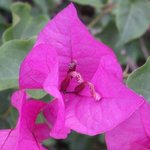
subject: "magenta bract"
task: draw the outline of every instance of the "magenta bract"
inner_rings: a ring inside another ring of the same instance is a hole
[[[150,112],[150,105],[146,103],[145,103],[128,119],[112,130],[106,133],[106,141],[108,149],[109,150],[134,150],[132,149],[139,150],[149,150],[150,148],[150,116],[149,118]]]
[[[50,21],[48,23],[40,33],[34,46],[21,65],[20,74],[20,87],[24,89],[32,89],[43,88],[51,95],[55,97],[55,98],[49,106],[53,111],[49,109],[45,109],[44,113],[47,120],[51,123],[51,116],[55,116],[54,124],[52,124],[52,128],[50,135],[56,138],[63,137],[68,134],[70,129],[86,134],[91,135],[99,134],[113,128],[126,119],[143,103],[143,98],[139,96],[124,85],[122,79],[123,77],[121,68],[112,50],[104,44],[93,38],[89,32],[79,19],[75,7],[71,4],[63,10]]]
[[[18,109],[19,115],[18,121],[16,127],[13,129],[5,130],[1,130],[0,133],[0,149],[3,150],[45,150],[45,149],[40,143],[40,141],[49,137],[48,133],[46,132],[49,132],[49,129],[47,125],[43,123],[44,124],[37,124],[35,123],[37,116],[42,110],[46,105],[46,103],[39,101],[34,100],[30,100],[27,96],[24,91],[18,91],[14,93],[12,97],[12,105]],[[41,127],[42,125],[42,129]]]

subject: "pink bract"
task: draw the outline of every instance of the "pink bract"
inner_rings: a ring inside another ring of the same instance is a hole
[[[150,105],[146,103],[145,103],[128,119],[112,130],[106,133],[106,141],[108,149],[109,150],[134,150],[132,149],[139,150],[149,150],[150,148],[150,116],[149,118],[150,112]]]
[[[49,129],[47,125],[43,123],[44,124],[37,124],[35,123],[37,116],[42,110],[46,105],[46,103],[40,101],[32,100],[28,99],[27,96],[24,91],[18,91],[14,93],[12,97],[12,105],[17,108],[17,109],[19,113],[19,118],[16,127],[13,129],[0,130],[0,149],[3,150],[47,150],[40,144],[41,140],[48,138],[49,136],[47,132],[49,132]],[[41,127],[42,125],[42,131],[41,129],[40,125]]]
[[[113,51],[100,41],[94,39],[86,28],[79,19],[75,8],[73,4],[71,4],[63,10],[45,26],[43,30],[41,31],[33,48],[22,63],[20,71],[20,87],[24,89],[32,89],[43,88],[50,94],[55,97],[55,100],[50,104],[54,111],[51,113],[50,109],[45,109],[44,114],[47,119],[51,124],[51,115],[56,118],[52,127],[51,136],[58,138],[60,132],[64,135],[68,133],[70,129],[86,134],[91,135],[99,134],[113,128],[126,119],[143,103],[143,98],[139,96],[131,90],[126,87],[122,82],[123,77],[121,68]]]

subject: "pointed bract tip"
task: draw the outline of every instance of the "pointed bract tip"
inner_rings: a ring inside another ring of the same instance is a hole
[[[64,11],[66,11],[70,14],[72,15],[75,14],[76,16],[77,12],[75,5],[74,5],[72,1],[69,5],[64,8]]]
[[[76,9],[73,3],[74,2],[69,2],[71,3],[67,6],[73,7],[72,8]]]

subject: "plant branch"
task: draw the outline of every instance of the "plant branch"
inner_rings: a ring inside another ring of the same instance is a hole
[[[140,38],[139,42],[140,40],[140,44],[141,50],[143,54],[146,59],[149,57],[149,53],[145,45],[145,43],[143,39],[144,38]]]
[[[128,78],[129,74],[128,72],[129,70],[129,64],[127,64],[125,69],[123,73],[123,76],[124,78]]]
[[[92,28],[99,20],[107,14],[112,11],[112,8],[113,10],[116,6],[116,3],[110,3],[112,4],[108,4],[102,8],[102,13],[101,13],[94,18],[92,22],[88,25],[88,28]]]
[[[129,55],[128,57],[127,55],[127,63],[128,63],[130,68],[132,71],[136,69],[137,69],[138,66],[136,64]]]

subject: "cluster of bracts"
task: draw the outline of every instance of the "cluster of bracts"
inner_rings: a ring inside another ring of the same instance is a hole
[[[54,17],[42,30],[39,34],[37,39],[33,47],[20,66],[19,81],[19,90],[14,93],[11,99],[12,105],[19,111],[19,117],[15,129],[1,130],[0,133],[0,150],[46,150],[42,145],[43,141],[49,138],[61,139],[65,139],[72,130],[84,134],[92,136],[95,135],[105,133],[108,150],[150,150],[150,107],[144,98],[125,86],[123,82],[123,75],[121,67],[113,51],[103,43],[98,41],[92,37],[87,29],[79,19],[75,8],[72,3]],[[41,89],[54,98],[47,103],[41,100],[32,99],[26,92],[27,89]],[[36,122],[37,116],[42,113],[44,117],[44,122],[40,123]]]

